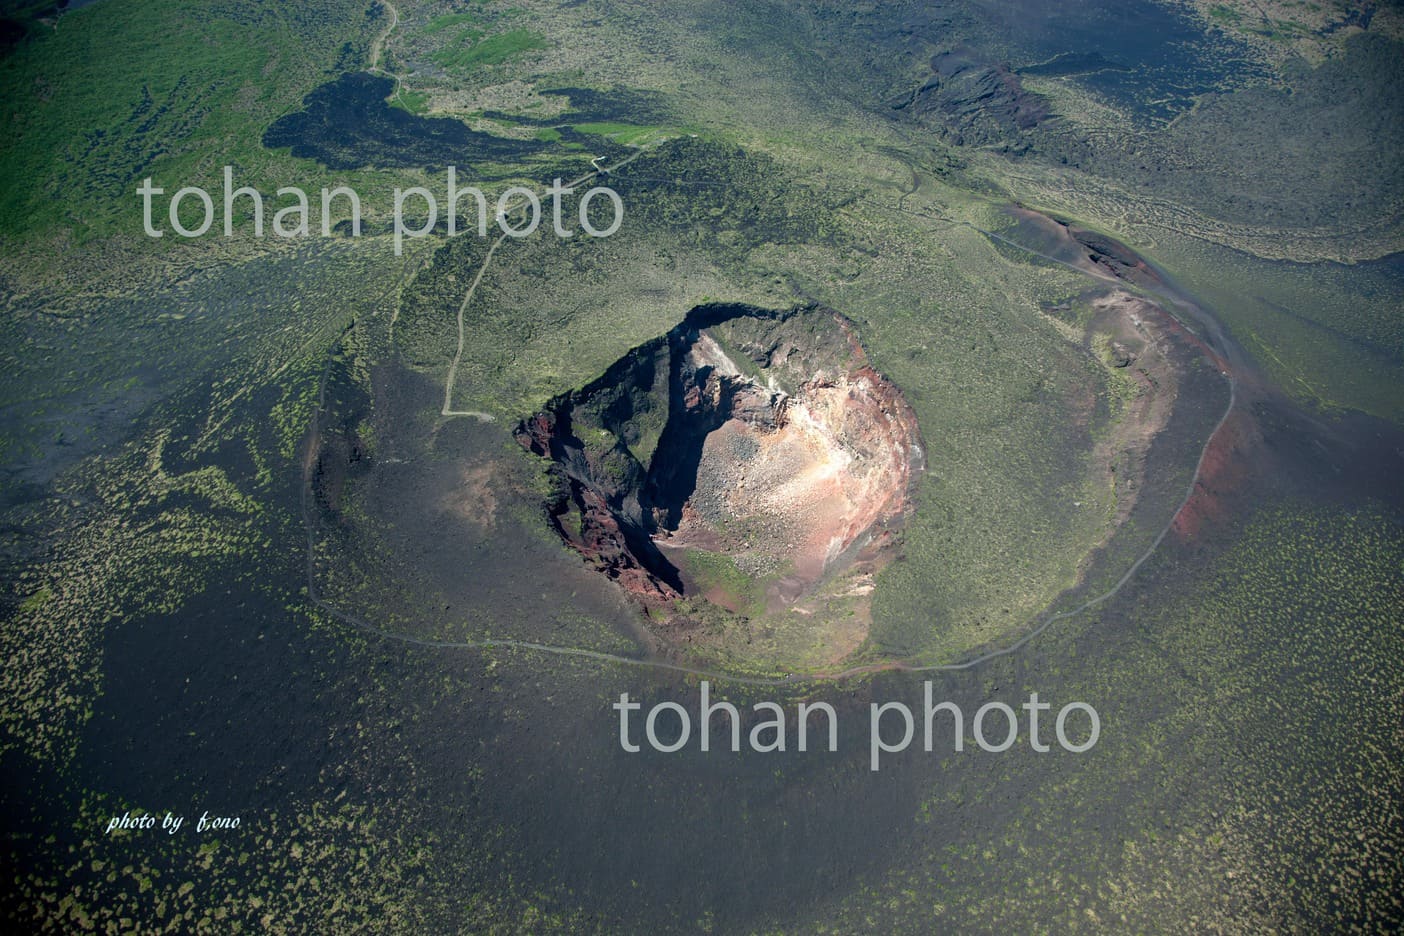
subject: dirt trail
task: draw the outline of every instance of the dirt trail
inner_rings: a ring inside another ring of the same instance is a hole
[[[444,403],[440,414],[447,417],[460,416],[470,416],[485,422],[495,421],[493,414],[472,410],[453,410],[452,406],[457,370],[461,362],[465,343],[465,313],[495,254],[508,235],[503,232],[494,240],[459,306],[456,317],[457,327],[457,344],[455,354],[445,381]],[[609,168],[600,168],[600,160],[604,157],[596,157],[591,161],[595,169],[565,184],[567,188],[572,188],[630,163],[658,144],[648,147],[642,148]]]
[[[386,42],[389,36],[398,25],[399,21],[399,15],[398,11],[389,0],[379,0],[381,6],[387,9],[390,14],[390,21],[381,33],[373,42],[368,53],[369,69],[373,71],[378,70]]]

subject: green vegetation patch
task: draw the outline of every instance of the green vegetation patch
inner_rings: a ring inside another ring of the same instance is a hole
[[[441,66],[461,70],[469,70],[476,67],[497,65],[515,58],[526,52],[547,49],[547,43],[543,35],[520,28],[479,40],[481,33],[475,30],[466,30],[449,46],[432,55],[432,60]]]
[[[446,14],[435,17],[427,23],[422,32],[428,34],[434,34],[449,28],[464,25],[476,25],[482,22],[481,14],[476,11],[466,11],[458,13]]]
[[[1238,11],[1223,5],[1212,7],[1209,13],[1210,17],[1215,20],[1220,22],[1232,24],[1238,24],[1242,19],[1242,14]]]
[[[704,593],[716,591],[722,593],[722,604],[733,604],[737,613],[753,617],[761,617],[765,611],[765,594],[763,584],[740,569],[732,558],[724,554],[690,548],[684,555],[683,566]]]
[[[428,111],[428,102],[431,97],[430,93],[401,89],[390,98],[391,106],[397,107],[416,115],[422,115]]]

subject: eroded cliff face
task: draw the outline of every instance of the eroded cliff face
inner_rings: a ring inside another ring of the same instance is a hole
[[[914,482],[925,462],[915,416],[896,386],[870,367],[851,323],[832,311],[810,307],[781,312],[733,305],[697,308],[672,332],[633,350],[588,386],[557,398],[517,427],[517,438],[528,450],[552,460],[556,489],[547,511],[560,534],[591,563],[653,609],[664,609],[683,596],[699,597],[733,612],[758,615],[791,609],[821,584],[856,571],[858,590],[891,544],[891,529],[909,509]]]

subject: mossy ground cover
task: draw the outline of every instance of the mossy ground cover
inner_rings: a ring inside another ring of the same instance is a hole
[[[1188,925],[1252,930],[1302,924],[1316,930],[1387,929],[1398,923],[1399,802],[1376,791],[1399,782],[1398,675],[1403,647],[1391,620],[1398,597],[1401,542],[1397,522],[1369,508],[1344,515],[1303,504],[1277,501],[1262,507],[1228,549],[1181,565],[1159,564],[1122,605],[1052,635],[1025,665],[990,674],[992,681],[1098,699],[1104,730],[1121,736],[1075,765],[1037,764],[1038,754],[980,767],[957,754],[938,758],[945,779],[917,813],[914,832],[881,888],[869,895],[837,900],[810,923],[816,932],[843,932],[891,897],[899,931],[916,931],[933,920],[958,931],[985,932],[1046,928],[1066,932],[1111,927],[1160,932]]]
[[[1209,303],[1243,343],[1258,365],[1297,400],[1326,411],[1359,410],[1396,423],[1404,419],[1404,348],[1400,333],[1402,309],[1397,256],[1359,265],[1303,264],[1262,260],[1167,232],[1160,235],[1158,252],[1169,269]]]

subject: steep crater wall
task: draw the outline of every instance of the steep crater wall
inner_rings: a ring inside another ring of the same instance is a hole
[[[592,564],[667,618],[679,598],[697,598],[750,618],[798,610],[819,591],[867,594],[872,572],[891,548],[893,526],[909,511],[915,479],[924,468],[924,452],[914,414],[895,385],[871,368],[851,322],[831,310],[809,307],[779,311],[730,304],[696,308],[671,332],[632,350],[586,387],[559,396],[517,426],[516,437],[525,448],[551,460],[555,491],[546,510],[559,534]]]

